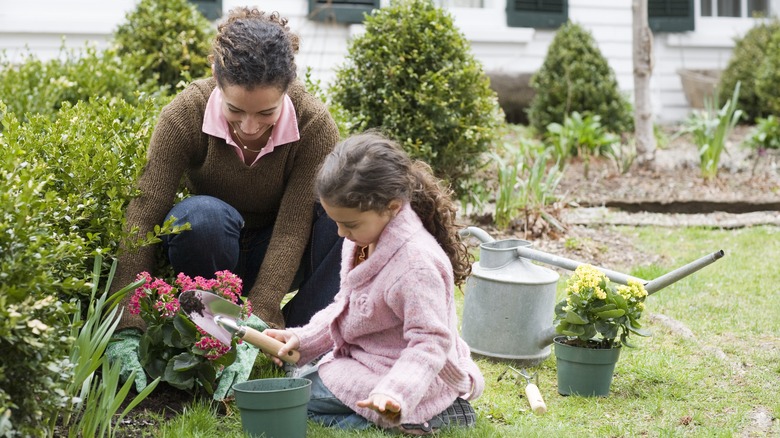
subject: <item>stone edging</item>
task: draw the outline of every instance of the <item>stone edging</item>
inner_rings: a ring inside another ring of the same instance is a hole
[[[780,226],[780,211],[761,211],[738,214],[722,212],[694,214],[637,212],[633,213],[601,207],[589,207],[587,208],[567,208],[562,213],[562,218],[564,223],[576,225],[616,225],[639,226],[663,226],[667,227],[690,226],[721,228],[730,229],[761,225],[771,225]]]

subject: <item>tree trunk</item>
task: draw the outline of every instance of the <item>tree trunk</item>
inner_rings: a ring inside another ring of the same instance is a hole
[[[652,50],[653,36],[648,24],[648,0],[633,0],[633,53],[635,106],[634,113],[636,147],[638,165],[651,168],[654,164],[656,145],[653,128],[653,121],[650,94],[650,82],[653,66],[653,55]]]

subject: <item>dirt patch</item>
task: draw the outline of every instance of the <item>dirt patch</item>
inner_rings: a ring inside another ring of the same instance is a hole
[[[571,205],[583,207],[611,207],[630,212],[697,213],[725,212],[730,213],[743,213],[757,211],[780,211],[780,153],[776,151],[766,151],[759,153],[741,146],[742,142],[751,132],[751,127],[739,126],[731,134],[722,157],[717,178],[711,181],[701,178],[697,148],[686,136],[678,137],[662,148],[657,149],[653,168],[641,168],[635,165],[627,173],[620,173],[610,160],[602,157],[592,161],[586,178],[583,163],[575,160],[568,165],[559,187],[559,194]]]

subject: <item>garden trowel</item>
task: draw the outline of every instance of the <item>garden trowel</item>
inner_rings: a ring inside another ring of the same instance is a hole
[[[278,352],[283,345],[283,343],[252,328],[244,325],[239,325],[237,321],[241,315],[241,307],[213,293],[199,290],[191,290],[183,292],[178,299],[182,309],[196,325],[224,344],[230,346],[234,335],[257,347],[263,352],[278,357]],[[296,363],[300,357],[300,353],[296,351],[291,351],[284,357],[279,358],[285,362]]]

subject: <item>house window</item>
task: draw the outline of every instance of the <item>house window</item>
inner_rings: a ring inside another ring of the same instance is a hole
[[[748,18],[755,17],[765,17],[769,16],[769,0],[701,0],[700,6],[701,8],[701,16],[706,17],[744,17]]]
[[[507,24],[510,27],[556,28],[568,20],[568,0],[507,0],[506,8]]]
[[[192,3],[197,6],[200,12],[208,19],[213,21],[217,19],[222,16],[222,0],[188,0]]]
[[[650,29],[654,32],[680,32],[691,31],[695,29],[694,14],[694,7],[693,0],[648,0],[648,22]]]
[[[346,23],[362,23],[365,14],[369,14],[375,9],[380,8],[380,0],[309,0],[309,14],[308,18],[315,21]]]

